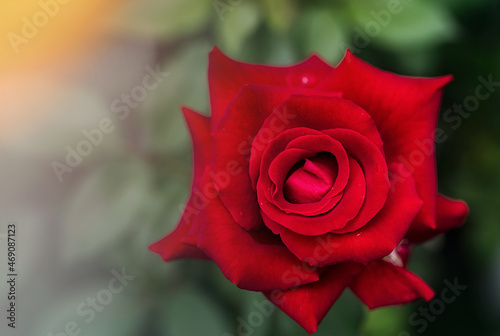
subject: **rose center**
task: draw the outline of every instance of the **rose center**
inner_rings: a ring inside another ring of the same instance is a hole
[[[291,203],[298,204],[313,203],[321,200],[332,187],[336,179],[338,172],[338,166],[335,157],[329,153],[324,152],[312,157],[297,162],[288,174],[284,184],[283,191],[285,199]]]

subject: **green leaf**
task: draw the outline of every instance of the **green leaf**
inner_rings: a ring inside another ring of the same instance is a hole
[[[109,289],[109,281],[114,277],[111,272],[99,279],[91,279],[80,285],[70,288],[59,288],[57,295],[48,297],[44,302],[51,302],[40,309],[30,324],[32,331],[26,335],[31,336],[52,334],[57,335],[68,328],[80,329],[80,335],[104,336],[109,335],[132,336],[137,335],[143,326],[148,310],[144,301],[139,297],[133,294],[134,279],[118,293],[112,293]],[[95,299],[95,306],[87,302],[88,298]]]
[[[455,179],[460,183],[455,183],[452,188],[452,195],[457,195],[466,200],[470,208],[469,216],[466,225],[462,228],[464,237],[470,237],[468,241],[476,255],[480,261],[490,261],[498,246],[498,238],[500,235],[500,225],[498,225],[498,191],[500,187],[500,179],[498,173],[498,167],[500,167],[500,148],[496,142],[489,139],[483,134],[476,136],[476,139],[469,149],[463,155],[461,164],[458,166],[461,168]]]
[[[255,3],[246,1],[234,7],[231,12],[226,12],[222,20],[217,20],[217,27],[218,39],[220,43],[220,47],[226,52],[230,54],[234,54],[238,53],[248,37],[256,30],[260,21],[260,13]]]
[[[467,0],[443,0],[439,2],[448,8],[452,8],[457,10],[461,12],[462,13],[472,10],[476,8],[483,8],[487,6],[485,5],[491,4],[495,2],[495,0],[477,0],[473,1]]]
[[[362,328],[363,332],[363,336],[394,335],[398,335],[410,328],[407,322],[409,314],[406,306],[402,307],[391,307],[381,308],[370,311],[367,312]]]
[[[218,305],[207,297],[205,293],[193,288],[180,288],[166,297],[158,298],[162,303],[158,312],[159,316],[158,324],[160,329],[160,335],[180,336],[191,335],[224,335],[225,332],[232,332],[227,328],[231,325],[223,312]]]
[[[293,24],[299,12],[297,3],[293,0],[262,0],[261,2],[264,14],[267,21],[271,29],[279,33],[285,33],[289,31]]]
[[[333,10],[326,8],[314,8],[303,12],[294,28],[294,35],[298,41],[304,58],[312,53],[319,53],[320,56],[332,63],[337,63],[345,53],[346,46],[345,17],[346,12],[342,10]]]
[[[195,41],[169,57],[162,67],[169,75],[150,95],[142,106],[141,121],[146,144],[149,151],[166,156],[174,157],[181,154],[184,158],[190,157],[189,148],[190,141],[187,128],[181,110],[181,106],[188,106],[200,112],[208,111],[209,100],[208,95],[207,76],[208,54],[213,46],[207,43]],[[174,160],[173,164],[178,163]]]
[[[160,0],[143,0],[139,2],[129,2],[125,8],[124,13],[124,17],[121,15],[116,23],[117,27],[129,34],[141,37],[158,38],[169,40],[176,39],[196,32],[202,29],[208,22],[213,9],[212,5],[212,1],[202,0],[170,0],[166,1]]]
[[[77,189],[76,193],[71,196],[68,202],[68,207],[63,220],[63,255],[69,261],[89,258],[106,248],[110,248],[128,233],[132,227],[142,222],[148,213],[152,194],[151,189],[152,176],[149,168],[139,161],[134,159],[125,159],[116,161],[93,171]]]
[[[238,326],[241,325],[247,324],[252,331],[252,336],[266,336],[272,334],[271,331],[274,316],[279,309],[266,298],[262,293],[245,291],[241,296],[240,300],[243,306],[241,316],[241,320],[238,321]],[[237,329],[230,333],[237,336]]]
[[[349,290],[345,290],[338,300],[334,304],[320,325],[317,335],[320,336],[329,336],[333,334],[341,336],[341,335],[350,336],[359,336],[360,325],[361,325],[365,316],[364,311],[360,302]]]
[[[52,116],[42,121],[43,126],[33,128],[27,133],[12,143],[12,147],[16,152],[25,153],[36,157],[57,156],[57,161],[64,165],[67,152],[66,145],[75,150],[79,142],[87,139],[82,132],[98,129],[101,121],[105,118],[111,119],[115,128],[112,132],[104,134],[101,142],[96,146],[92,145],[92,153],[83,160],[88,161],[96,159],[101,153],[123,151],[123,142],[120,136],[119,124],[114,119],[110,112],[110,107],[100,98],[88,93],[84,90],[70,87],[60,87],[58,99],[52,104],[41,104],[39,113]]]
[[[284,65],[286,66],[296,62],[299,59],[293,41],[289,38],[284,38],[274,34],[269,34],[263,30],[259,30],[258,33],[251,37],[243,47],[240,60],[248,62],[273,65]]]
[[[349,2],[356,24],[353,30],[359,35],[365,35],[365,39],[381,45],[395,50],[416,49],[432,45],[453,39],[457,34],[457,25],[447,9],[437,2],[427,1],[420,1],[402,0],[399,7],[389,7],[389,2],[382,0],[373,1],[368,5],[367,1],[355,0]]]
[[[163,276],[172,267],[172,263],[164,263],[160,257],[152,253],[148,248],[149,245],[159,240],[169,233],[175,228],[184,209],[184,203],[189,195],[189,182],[173,175],[165,177],[157,177],[155,184],[155,190],[151,190],[149,213],[138,224],[135,231],[130,245],[125,248],[122,254],[125,260],[120,261],[123,263],[127,262],[132,263],[136,266],[142,268],[144,272],[150,271],[154,271],[155,275]]]

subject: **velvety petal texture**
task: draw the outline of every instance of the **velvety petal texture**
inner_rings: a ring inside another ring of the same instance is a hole
[[[209,55],[208,77],[211,113],[210,119],[184,107],[183,112],[191,134],[194,160],[192,192],[178,226],[168,235],[149,247],[166,261],[186,257],[212,260],[228,280],[243,289],[261,292],[309,333],[314,333],[327,312],[346,288],[350,288],[359,299],[370,308],[406,303],[418,299],[430,300],[435,293],[424,281],[407,269],[413,246],[463,224],[468,211],[466,203],[438,195],[434,141],[434,135],[443,87],[451,80],[451,76],[432,78],[410,78],[382,71],[360,60],[349,52],[335,69],[314,55],[303,62],[287,67],[257,65],[234,61],[215,48]]]
[[[458,200],[454,200],[438,194],[436,208],[436,228],[432,229],[421,226],[412,226],[407,234],[409,240],[415,243],[426,241],[438,235],[458,227],[463,224],[468,213],[468,208],[465,202]]]
[[[396,248],[403,238],[422,205],[421,201],[416,192],[414,183],[411,179],[407,179],[402,183],[398,184],[390,193],[383,208],[367,225],[356,231],[343,234],[328,233],[320,236],[304,236],[279,226],[274,227],[275,233],[279,233],[284,244],[300,259],[312,265],[321,267],[349,261],[365,264],[388,255]],[[390,169],[397,169],[397,164],[393,164]]]
[[[257,65],[239,62],[231,59],[224,55],[219,49],[214,48],[209,56],[208,78],[212,116],[212,129],[216,128],[229,103],[236,95],[245,84],[264,84],[284,87],[299,88],[313,88],[324,79],[332,72],[333,68],[317,56],[313,55],[303,62],[295,65],[284,67]]]
[[[320,280],[311,284],[298,287],[285,291],[279,291],[265,292],[266,297],[305,329],[310,334],[314,333],[317,329],[319,324],[334,303],[356,276],[362,272],[362,266],[355,264],[340,264],[330,268],[321,274]]]
[[[346,56],[334,71],[318,87],[327,91],[337,91],[342,92],[343,96],[366,110],[374,120],[384,143],[384,149],[388,162],[396,161],[404,163],[411,175],[396,172],[399,181],[411,176],[415,181],[418,193],[425,202],[413,226],[436,229],[436,206],[437,186],[434,147],[435,131],[443,87],[452,80],[451,76],[432,78],[415,78],[396,75],[376,68],[362,61],[347,50]]]
[[[203,214],[203,224],[200,231],[198,245],[211,259],[215,261],[225,276],[240,288],[256,291],[263,291],[277,289],[287,289],[295,286],[317,281],[319,277],[316,271],[310,272],[302,267],[301,261],[294,257],[292,253],[286,249],[270,231],[261,231],[252,233],[245,230],[235,223],[232,217],[219,199],[215,198],[209,204]],[[287,273],[295,273],[298,282],[288,280]],[[207,171],[204,181],[211,183],[210,176]]]
[[[415,275],[402,267],[394,265],[384,260],[378,260],[367,265],[363,272],[352,281],[349,286],[356,296],[362,301],[371,309],[391,305],[403,304],[422,298],[428,301],[434,296],[434,292],[425,282]]]
[[[203,187],[201,182],[204,169],[210,165],[210,118],[204,116],[188,108],[183,108],[183,113],[189,128],[193,145],[193,158],[194,166],[193,173],[192,192],[179,223],[174,231],[159,241],[149,246],[151,251],[160,254],[165,261],[181,258],[194,258],[207,259],[206,255],[198,249],[196,245],[183,243],[183,239],[189,234],[192,227],[199,227],[201,224],[201,216],[205,203],[206,196],[202,193]]]
[[[257,202],[256,193],[252,191],[250,173],[252,162],[260,160],[250,156],[254,146],[266,145],[267,141],[283,130],[296,116],[283,110],[270,116],[275,109],[292,94],[311,95],[318,92],[308,89],[293,89],[272,87],[263,85],[245,85],[227,107],[224,115],[212,135],[213,140],[212,147],[212,174],[219,178],[215,183],[221,199],[237,223],[247,230],[257,229],[261,228],[260,210]],[[338,96],[338,93],[325,93],[326,96]],[[241,190],[246,190],[242,194]],[[240,206],[245,203],[245,207]],[[267,124],[263,125],[266,120]]]

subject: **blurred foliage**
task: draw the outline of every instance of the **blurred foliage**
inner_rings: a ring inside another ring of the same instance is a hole
[[[473,94],[480,76],[500,81],[500,2],[493,0],[470,1],[462,0],[401,0],[401,13],[391,15],[386,27],[372,14],[388,10],[388,1],[340,0],[336,1],[250,0],[148,0],[127,2],[122,19],[114,24],[117,34],[131,40],[147,40],[155,45],[158,61],[170,76],[138,107],[139,122],[133,125],[139,135],[138,146],[124,155],[122,151],[85,162],[88,173],[84,180],[75,182],[75,190],[65,214],[64,253],[76,267],[123,265],[140,276],[122,305],[143,307],[136,312],[124,314],[118,325],[127,320],[128,332],[110,329],[110,335],[163,335],[210,335],[236,334],[238,316],[245,318],[254,310],[254,302],[264,299],[261,294],[241,291],[224,279],[215,265],[197,261],[178,261],[167,264],[145,249],[149,245],[174,228],[189,192],[191,166],[190,141],[179,107],[186,104],[208,115],[209,107],[206,74],[208,53],[214,44],[234,58],[258,63],[285,64],[299,61],[311,53],[317,53],[333,64],[339,62],[348,47],[359,56],[380,68],[403,74],[418,76],[436,76],[452,73],[456,80],[445,89],[442,112]],[[439,190],[446,195],[466,199],[472,212],[464,227],[415,250],[410,266],[438,291],[443,288],[443,280],[458,277],[469,289],[428,327],[425,335],[498,335],[499,303],[492,303],[483,284],[489,283],[492,291],[499,293],[500,215],[500,94],[496,91],[454,129],[440,116],[439,123],[449,138],[438,147]],[[409,324],[408,318],[423,302],[368,312],[351,293],[344,293],[324,320],[317,335],[398,335],[417,335],[416,329]],[[304,331],[278,310],[251,334],[254,335],[307,335]],[[367,28],[378,24],[380,33],[370,35]],[[103,332],[87,329],[85,335],[99,335]],[[100,278],[104,284],[110,275],[100,272]]]

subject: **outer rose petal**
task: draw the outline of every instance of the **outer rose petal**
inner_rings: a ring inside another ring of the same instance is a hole
[[[428,301],[434,296],[434,291],[421,279],[409,271],[403,268],[382,260],[378,260],[367,265],[363,273],[356,278],[349,286],[356,296],[362,301],[371,309],[383,306],[403,304],[422,298]]]
[[[189,128],[193,145],[193,160],[194,164],[192,190],[191,195],[178,225],[174,231],[159,241],[149,246],[150,250],[161,255],[164,260],[167,261],[179,258],[196,258],[207,259],[207,256],[195,246],[186,245],[182,243],[183,239],[188,235],[193,227],[199,227],[201,224],[201,213],[198,205],[201,204],[198,192],[200,186],[202,175],[205,169],[210,163],[210,118],[204,116],[187,108],[183,108],[183,113]]]
[[[413,225],[435,228],[437,186],[434,147],[434,135],[443,86],[450,82],[453,77],[449,76],[434,78],[418,78],[404,77],[380,70],[362,61],[347,51],[346,55],[340,64],[325,81],[317,87],[321,89],[342,92],[345,99],[351,100],[368,112],[375,122],[384,143],[384,149],[388,163],[395,161],[404,163],[411,172],[416,184],[417,192],[424,202],[422,209]]]
[[[468,213],[468,207],[463,201],[453,200],[438,194],[437,201],[436,229],[429,229],[421,227],[411,226],[407,236],[408,239],[413,242],[422,242],[432,238],[440,234],[455,228],[463,224]]]
[[[215,47],[209,55],[209,62],[208,75],[212,117],[212,131],[216,128],[228,104],[236,95],[245,84],[262,84],[289,87],[302,88],[313,88],[329,74],[333,69],[332,67],[317,56],[313,55],[301,63],[295,65],[283,67],[258,65],[239,62],[229,58],[223,54],[220,50]]]
[[[352,263],[346,263],[329,267],[321,276],[320,281],[310,284],[301,286],[282,292],[276,291],[264,293],[266,297],[300,325],[310,334],[314,333],[322,320],[331,307],[356,275],[362,271],[361,265]]]
[[[265,291],[277,289],[288,289],[294,286],[314,282],[319,279],[317,272],[310,272],[304,269],[302,263],[268,230],[249,232],[241,228],[233,219],[218,197],[214,197],[203,212],[203,221],[199,237],[198,245],[219,267],[224,275],[240,288],[255,291]],[[207,169],[204,175],[204,183],[212,183]],[[293,279],[299,279],[297,284]]]
[[[149,246],[150,250],[160,255],[164,261],[169,261],[177,259],[185,258],[210,259],[205,254],[196,247],[182,243],[182,239],[189,233],[190,227],[189,222],[185,218],[184,214],[175,230],[157,242]],[[188,203],[188,205],[191,201],[191,198]]]
[[[299,235],[285,228],[279,228],[282,241],[298,258],[307,262],[321,267],[342,262],[356,262],[365,264],[390,254],[403,238],[422,205],[421,201],[416,192],[412,178],[408,178],[396,185],[394,189],[390,191],[385,205],[380,211],[368,224],[356,231],[343,234],[333,234],[329,233],[321,236],[313,237]],[[394,163],[389,167],[390,171],[396,169],[400,164]]]

